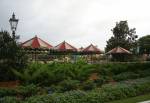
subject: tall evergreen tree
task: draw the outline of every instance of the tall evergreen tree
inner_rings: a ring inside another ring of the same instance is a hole
[[[135,28],[130,29],[128,25],[128,22],[126,21],[119,21],[121,22],[117,22],[115,27],[111,30],[113,34],[113,35],[107,42],[106,48],[106,52],[118,46],[120,46],[128,50],[132,49],[134,47],[137,36],[138,35],[134,35],[136,34]]]
[[[13,78],[11,71],[12,68],[16,68],[15,69],[22,67],[21,68],[28,62],[26,62],[27,58],[26,59],[25,53],[23,53],[22,49],[16,39],[13,39],[7,31],[0,31],[0,80],[4,80],[7,79],[9,80]]]

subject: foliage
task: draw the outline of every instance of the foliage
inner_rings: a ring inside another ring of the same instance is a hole
[[[13,39],[7,31],[0,31],[0,81],[4,80],[8,80],[15,79],[14,76],[13,74],[12,76],[11,68],[13,68],[17,69],[17,68],[25,66],[27,62],[27,59],[20,46],[17,41]]]
[[[130,98],[120,100],[109,102],[110,103],[138,103],[144,101],[150,100],[150,94],[145,94],[147,95],[138,96]]]
[[[41,64],[37,63],[32,63],[34,64],[29,64],[29,66],[25,69],[21,71],[19,71],[13,70],[13,71],[19,80],[23,82],[21,83],[26,85],[30,84],[34,84],[36,85],[49,87],[53,90],[51,91],[63,92],[73,90],[81,89],[88,90],[92,89],[96,87],[99,87],[104,84],[115,80],[116,81],[121,81],[123,80],[134,79],[149,76],[150,76],[150,63],[116,63],[96,64],[76,63],[66,63],[60,64],[62,63]],[[93,74],[96,73],[97,75],[97,79],[90,81],[91,80],[90,78],[91,74]]]
[[[135,79],[145,77],[150,76],[150,69],[145,69],[147,70],[139,70],[132,72],[134,71],[130,72],[132,71],[128,72],[124,72],[113,76],[113,78],[115,81],[119,81],[131,79]]]
[[[60,91],[68,91],[77,89],[79,86],[80,81],[76,80],[72,80],[68,79],[66,80],[65,80],[59,83],[58,85],[62,87],[62,90]]]
[[[37,93],[40,92],[41,88],[40,88],[36,86],[31,84],[32,85],[23,86],[19,86],[15,88],[0,88],[0,97],[11,96],[20,96],[24,98],[29,97],[35,95],[39,94]]]
[[[6,103],[101,103],[109,102],[109,101],[122,99],[124,98],[133,97],[138,95],[145,94],[150,92],[150,77],[145,77],[147,78],[143,78],[130,81],[125,81],[113,84],[106,84],[101,87],[102,88],[97,88],[90,91],[87,91],[75,90],[63,93],[56,93],[45,95],[34,95],[25,99],[26,100],[21,101],[14,97],[14,94],[12,97],[8,97],[6,96],[1,98],[0,101],[2,101],[2,103],[5,103],[4,101],[6,100]],[[23,89],[23,92],[21,93],[24,93],[24,91]],[[26,90],[29,91],[29,89]],[[25,93],[25,94],[29,94],[27,93]],[[30,92],[32,91],[31,89]],[[38,94],[37,92],[36,94]],[[9,96],[11,96],[10,94]]]
[[[40,101],[40,103],[83,103],[82,100],[83,98],[86,94],[87,93],[82,91],[76,90],[78,91],[71,91],[63,93],[55,94],[51,95],[47,95],[37,96],[38,97],[35,96],[28,99],[27,99],[25,103],[36,103]]]
[[[17,99],[16,97],[12,97],[6,96],[7,97],[0,98],[0,103],[21,103],[21,100]]]
[[[62,64],[60,63],[44,64],[40,64],[36,63],[34,64],[30,64],[27,68],[22,71],[13,70],[14,74],[22,81],[23,81],[24,84],[28,84],[33,83],[35,84],[49,86],[53,84],[56,84],[63,81],[67,79],[80,80],[80,81],[87,80],[89,76],[94,70],[95,65],[86,64],[78,63],[73,64],[71,63],[66,63]]]
[[[149,54],[150,52],[150,35],[145,35],[147,36],[144,36],[140,38],[139,38],[138,42],[139,46],[139,53],[141,54],[145,54],[143,53]]]
[[[25,97],[29,97],[35,95],[37,95],[40,90],[40,88],[32,84],[25,86],[20,86],[16,88],[17,94],[23,96],[25,99]]]
[[[0,88],[0,99],[1,97],[10,96],[14,96],[18,93],[13,89],[9,88]]]
[[[132,72],[123,72],[125,73],[121,73],[117,75],[116,75],[112,78],[114,78],[114,80],[118,81],[130,79],[135,79],[141,76],[139,75],[141,74],[139,74]]]
[[[121,82],[113,85],[111,84],[107,84],[101,87],[101,88],[86,92],[80,91],[79,90],[75,91],[71,91],[63,93],[58,93],[50,95],[35,96],[28,99],[27,99],[25,103],[36,103],[40,101],[40,103],[103,103],[108,102],[114,100],[122,99],[124,98],[131,97],[143,94],[148,93],[150,92],[150,77],[147,78],[139,79],[132,81]]]
[[[133,48],[134,44],[135,44],[135,40],[137,37],[135,34],[135,28],[131,29],[129,28],[128,23],[127,21],[121,21],[118,23],[117,21],[116,25],[112,30],[113,36],[107,41],[106,50],[107,51],[108,51],[118,46],[120,46],[128,50],[131,50],[129,49]]]
[[[83,91],[84,90],[91,90],[95,88],[96,88],[96,83],[95,85],[94,81],[90,80],[86,81],[82,84]]]

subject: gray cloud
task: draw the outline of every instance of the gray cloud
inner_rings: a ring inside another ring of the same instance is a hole
[[[106,42],[112,34],[110,30],[115,26],[115,22],[122,20],[128,20],[130,27],[135,27],[139,36],[143,36],[144,35],[149,34],[150,21],[149,6],[150,1],[148,0],[91,0],[0,0],[0,28],[10,31],[10,27],[8,21],[12,14],[12,12],[15,12],[17,18],[19,18],[19,22],[17,32],[21,37],[21,41],[24,41],[36,35],[47,41],[52,45],[56,45],[64,40],[72,44],[77,47],[83,46],[87,46],[91,43],[98,46],[99,48],[104,49]]]

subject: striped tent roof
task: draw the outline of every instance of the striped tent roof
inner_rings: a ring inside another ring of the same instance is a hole
[[[77,51],[77,49],[75,47],[64,41],[63,42],[59,44],[53,48],[54,50],[63,51]]]
[[[118,47],[113,48],[113,49],[106,53],[107,54],[133,54],[131,52],[123,48],[118,46]]]
[[[92,44],[82,50],[82,52],[89,52],[98,53],[102,53],[102,51]]]
[[[28,40],[21,44],[22,47],[25,48],[33,48],[33,49],[37,48],[42,49],[40,48],[44,49],[48,49],[52,48],[52,45],[48,44],[48,43],[41,39],[36,36],[34,37],[29,40]]]

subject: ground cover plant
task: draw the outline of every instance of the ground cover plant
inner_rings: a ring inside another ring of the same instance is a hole
[[[145,94],[147,95],[138,96],[125,99],[121,100],[114,101],[112,102],[108,102],[111,103],[136,103],[150,100],[150,94]]]
[[[27,68],[19,70],[13,69],[12,70],[17,79],[21,81],[21,86],[15,88],[0,88],[0,101],[6,103],[5,100],[10,101],[14,101],[14,103],[23,103],[21,102],[30,103],[38,103],[37,101],[41,101],[40,103],[104,103],[112,100],[116,100],[145,94],[150,92],[150,77],[149,79],[150,73],[150,63],[116,63],[94,64],[88,64],[82,61],[79,61],[75,63],[57,63],[57,62],[46,64],[34,63],[28,64]]]
[[[28,67],[21,71],[13,70],[12,70],[16,76],[21,82],[23,85],[34,84],[40,86],[48,87],[53,91],[62,92],[66,91],[79,89],[83,89],[87,90],[92,89],[96,87],[99,87],[104,84],[111,82],[116,82],[131,79],[144,78],[142,77],[150,76],[150,63],[118,63],[98,64],[88,64],[82,61],[78,61],[80,62],[72,63],[58,63],[44,64],[34,63],[29,65]],[[94,79],[91,75],[95,74]]]
[[[113,100],[117,100],[125,98],[137,96],[143,94],[149,93],[150,91],[150,77],[145,77],[147,78],[144,78],[119,82],[114,84],[106,84],[101,87],[102,88],[97,88],[90,91],[77,90],[69,91],[62,93],[57,93],[41,95],[36,95],[27,98],[22,101],[13,96],[7,96],[0,99],[0,102],[3,103],[10,103],[9,99],[10,100],[15,102],[13,103],[105,103]],[[8,102],[4,101],[7,99]]]

